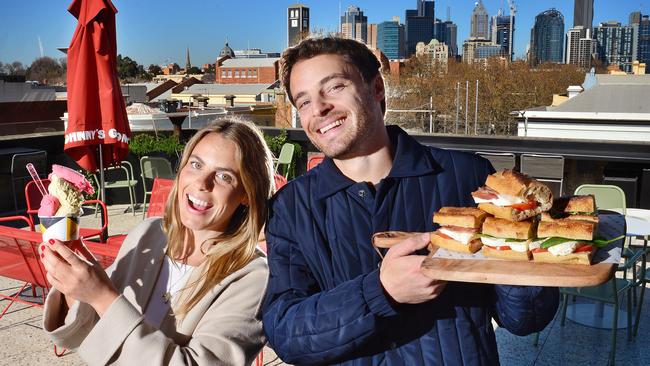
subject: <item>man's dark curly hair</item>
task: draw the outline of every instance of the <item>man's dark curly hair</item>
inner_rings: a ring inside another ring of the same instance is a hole
[[[297,45],[286,49],[283,53],[280,62],[280,75],[282,84],[291,103],[294,104],[293,98],[290,87],[290,78],[292,69],[296,63],[303,60],[310,59],[317,56],[327,54],[333,54],[342,56],[345,62],[356,68],[360,74],[363,81],[367,84],[371,83],[378,74],[381,66],[379,60],[366,45],[355,40],[333,37],[326,37],[322,38],[309,38],[304,40]],[[381,102],[382,113],[385,113],[386,105],[385,98]]]

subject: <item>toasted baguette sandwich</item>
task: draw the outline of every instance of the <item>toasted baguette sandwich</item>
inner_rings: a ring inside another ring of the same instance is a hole
[[[591,259],[596,248],[593,241],[597,230],[598,218],[595,213],[596,207],[594,197],[587,194],[587,196],[579,196],[563,197],[555,201],[551,212],[542,214],[542,220],[538,225],[537,235],[541,240],[535,243],[541,246],[533,249],[533,257],[536,262],[591,264]]]
[[[477,235],[483,222],[488,215],[484,212],[476,208],[444,207],[433,215],[433,222],[440,225],[439,229],[430,235],[432,244],[436,246],[450,250],[466,253],[474,253],[478,251],[482,245],[480,240]]]
[[[552,207],[553,197],[551,190],[545,185],[540,182],[525,175],[509,170],[503,170],[488,176],[486,182],[485,186],[472,193],[475,202],[478,203],[478,208],[497,217],[512,221],[522,221],[528,219],[548,210]]]
[[[492,257],[515,260],[530,260],[532,257],[529,249],[529,245],[534,239],[536,225],[536,221],[533,219],[522,221],[510,221],[505,219],[493,217],[487,217],[482,226],[482,232],[480,238],[483,244],[482,253],[487,257]]]

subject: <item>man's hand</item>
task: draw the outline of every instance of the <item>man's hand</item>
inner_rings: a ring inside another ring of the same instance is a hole
[[[380,269],[380,281],[385,291],[392,299],[398,303],[418,304],[435,298],[442,292],[446,284],[446,281],[435,280],[424,276],[420,270],[421,263],[427,256],[415,255],[411,254],[419,249],[426,247],[429,242],[429,232],[425,234],[414,236],[399,243],[389,249],[385,256]]]

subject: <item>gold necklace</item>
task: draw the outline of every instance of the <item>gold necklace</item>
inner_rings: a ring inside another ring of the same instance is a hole
[[[168,257],[169,264],[170,268],[169,273],[169,279],[167,282],[167,286],[166,291],[162,295],[162,300],[164,304],[169,304],[173,296],[181,290],[176,291],[172,295],[171,291],[173,287],[186,277],[186,276],[194,267],[183,263],[183,267],[179,266],[176,261]],[[180,275],[172,284],[172,266],[176,267],[180,273]]]

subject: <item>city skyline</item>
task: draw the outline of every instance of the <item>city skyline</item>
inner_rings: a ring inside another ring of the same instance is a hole
[[[185,1],[180,9],[177,2],[163,0],[153,3],[144,3],[125,0],[113,0],[118,10],[117,21],[118,53],[129,57],[146,66],[150,64],[184,63],[188,46],[194,65],[213,63],[227,40],[233,49],[260,48],[264,52],[280,52],[286,47],[287,39],[287,7],[300,2],[310,8],[311,28],[328,32],[337,31],[339,24],[339,1],[248,1],[232,4],[221,1],[214,2],[191,0]],[[58,59],[65,56],[56,48],[67,47],[76,26],[76,19],[66,11],[71,0],[36,0],[27,2],[13,2],[4,6],[0,19],[0,62],[20,61],[26,67],[42,54]],[[565,33],[573,22],[573,0],[548,0],[541,4],[521,0],[516,4],[517,10],[516,16],[514,58],[523,58],[530,40],[530,30],[538,13],[554,7],[565,16]],[[358,6],[368,18],[368,23],[380,23],[398,15],[403,25],[405,18],[405,10],[416,8],[417,0],[403,0],[387,2],[360,1],[340,2],[341,15],[349,5]],[[612,20],[627,24],[629,14],[634,11],[650,12],[648,1],[637,2],[625,1],[616,3],[604,0],[595,0],[593,26]],[[451,7],[451,20],[458,25],[457,40],[459,44],[469,37],[471,12],[475,1],[436,0],[435,5],[436,17],[446,21],[447,5]],[[507,0],[484,0],[483,4],[491,18],[503,4],[503,14],[509,14]]]

